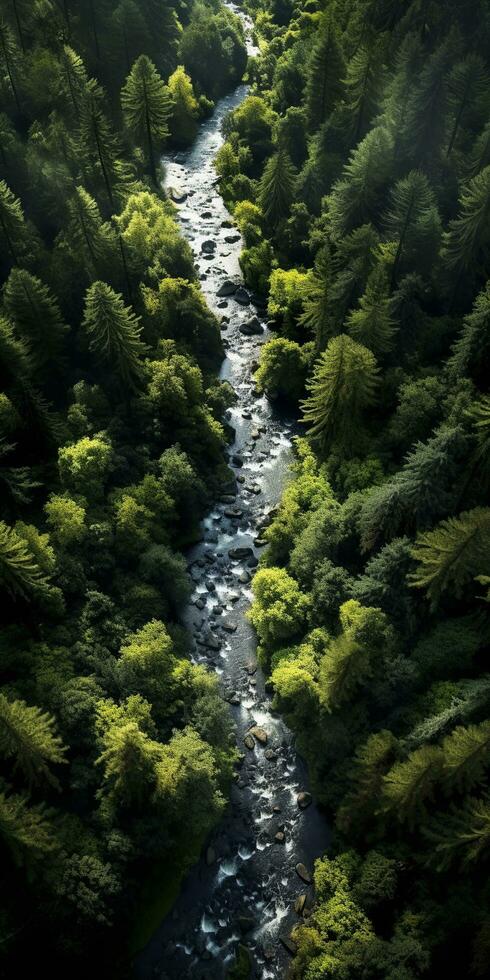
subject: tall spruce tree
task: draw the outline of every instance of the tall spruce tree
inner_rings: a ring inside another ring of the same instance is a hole
[[[100,360],[112,365],[123,382],[134,386],[141,378],[143,373],[142,357],[147,349],[140,339],[141,328],[138,319],[131,308],[124,306],[123,298],[105,283],[99,281],[92,284],[86,294],[82,327],[88,338],[89,347]]]
[[[126,126],[129,132],[143,141],[146,145],[151,177],[157,186],[156,152],[168,135],[168,122],[172,109],[170,94],[155,66],[146,55],[141,55],[134,63],[121,91],[121,102]]]

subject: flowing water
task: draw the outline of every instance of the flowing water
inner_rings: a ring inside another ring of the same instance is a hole
[[[302,862],[311,872],[314,859],[328,844],[328,829],[314,802],[304,810],[297,804],[298,793],[309,789],[305,765],[294,749],[292,735],[273,709],[256,656],[256,639],[244,615],[251,602],[250,581],[260,553],[260,528],[272,507],[278,502],[287,477],[294,422],[275,412],[267,400],[254,394],[253,365],[269,332],[260,315],[263,310],[242,293],[221,298],[217,295],[225,279],[241,284],[238,258],[243,245],[219,194],[213,160],[223,141],[222,122],[227,113],[241,104],[248,89],[244,84],[220,101],[191,148],[165,160],[167,187],[179,188],[178,218],[183,232],[193,249],[204,295],[211,309],[226,320],[223,334],[226,352],[220,375],[231,383],[238,397],[228,416],[237,436],[230,450],[230,461],[237,478],[236,493],[224,498],[203,522],[203,541],[188,555],[195,591],[185,620],[194,637],[194,659],[218,674],[236,726],[238,747],[246,755],[232,790],[230,806],[209,843],[210,847],[186,878],[175,906],[134,964],[137,978],[220,980],[233,962],[240,942],[250,951],[252,978],[276,978],[285,976],[289,954],[279,939],[288,936],[298,918],[294,911],[295,898],[310,891],[295,869]],[[255,739],[253,749],[246,748],[243,739],[254,724],[267,732],[266,746]],[[256,314],[262,322],[260,335],[244,336],[238,328]],[[229,4],[244,20],[250,54],[254,53],[249,19]],[[208,251],[201,249],[204,242],[217,243]],[[248,549],[236,557],[234,549]],[[284,840],[276,841],[275,834],[284,834]]]

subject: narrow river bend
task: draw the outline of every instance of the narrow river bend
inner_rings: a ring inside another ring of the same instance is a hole
[[[203,540],[188,556],[195,590],[185,622],[194,635],[194,659],[218,673],[236,725],[238,748],[246,754],[237,783],[233,784],[230,806],[200,861],[187,876],[175,906],[134,964],[137,978],[219,980],[226,975],[241,942],[250,952],[252,978],[284,978],[289,955],[281,942],[298,918],[293,908],[297,897],[310,891],[295,869],[299,862],[310,868],[329,840],[326,823],[314,803],[302,810],[297,801],[298,792],[309,790],[305,766],[295,751],[291,733],[272,709],[257,660],[254,634],[244,615],[251,601],[250,581],[261,549],[256,544],[264,518],[280,497],[290,463],[292,423],[275,413],[265,397],[255,397],[252,367],[268,334],[261,313],[244,291],[224,297],[217,296],[225,280],[241,284],[238,257],[243,246],[217,189],[213,160],[223,140],[221,129],[224,116],[244,100],[248,88],[243,84],[218,103],[212,118],[203,124],[192,148],[165,160],[167,186],[179,187],[183,199],[178,206],[179,225],[193,249],[206,301],[219,317],[228,318],[223,335],[227,352],[220,374],[237,392],[237,402],[228,415],[237,437],[230,451],[230,461],[237,478],[237,495],[225,496],[204,521]],[[255,315],[261,320],[261,335],[245,336],[238,328]],[[253,725],[267,733],[266,745],[252,737],[253,748],[246,748],[243,739]],[[249,20],[235,7],[245,23],[250,54],[254,54]]]

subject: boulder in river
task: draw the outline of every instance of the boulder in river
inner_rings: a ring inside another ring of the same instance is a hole
[[[302,809],[306,809],[312,802],[312,797],[310,793],[306,791],[302,791],[298,793],[296,798],[298,806]]]
[[[234,297],[237,302],[241,305],[245,306],[250,304],[250,296],[246,289],[243,286],[239,286],[234,293]]]
[[[236,547],[238,548],[231,549],[227,552],[231,560],[244,560],[253,557],[253,549],[249,547]]]
[[[262,745],[266,745],[268,741],[268,735],[264,728],[258,726],[254,726],[249,730],[248,734],[253,735],[258,742]]]
[[[248,336],[261,335],[263,332],[263,328],[258,317],[254,316],[241,325],[240,325],[239,329],[242,334]]]
[[[232,244],[237,242],[241,240],[241,235],[237,233],[237,234],[225,236],[224,241],[229,244]]]
[[[216,242],[211,239],[204,241],[201,246],[201,251],[205,253],[211,253],[215,251],[216,247]]]
[[[275,842],[280,844],[284,844],[286,839],[284,831],[278,831],[274,836],[274,840]]]
[[[312,880],[312,876],[310,872],[303,863],[299,862],[301,863],[296,864],[295,869],[299,877],[303,881],[307,884],[311,884]]]
[[[174,203],[183,203],[187,199],[188,195],[187,193],[177,186],[173,186],[168,188],[168,192],[171,199]]]
[[[217,294],[218,297],[224,297],[234,295],[240,287],[237,283],[229,279],[228,279],[223,282],[218,291]]]
[[[243,740],[244,744],[248,750],[253,751],[255,747],[255,742],[253,738],[250,734],[246,734]]]
[[[306,902],[307,898],[306,894],[301,894],[296,900],[294,908],[297,915],[302,916]]]

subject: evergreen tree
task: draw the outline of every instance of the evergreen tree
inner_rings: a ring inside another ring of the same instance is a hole
[[[434,196],[426,176],[421,171],[411,171],[408,176],[399,180],[391,192],[389,210],[385,213],[384,222],[387,236],[397,242],[397,247],[392,270],[392,287],[396,286],[399,269],[407,252],[414,254],[421,246],[425,231],[430,229],[430,216],[435,207]]]
[[[8,526],[5,522],[0,521],[0,584],[3,590],[7,591],[12,597],[20,596],[28,599],[47,586],[47,579],[30,549],[28,543],[15,529]]]
[[[393,344],[394,324],[390,314],[390,303],[388,295],[388,285],[385,270],[381,264],[374,269],[369,278],[365,292],[359,302],[359,309],[352,312],[348,319],[348,330],[353,339],[371,350],[376,357],[388,353],[392,348]]]
[[[404,150],[409,160],[413,161],[414,166],[429,171],[435,170],[441,153],[447,147],[445,142],[448,114],[448,95],[447,78],[449,69],[454,62],[455,52],[452,38],[448,38],[427,58],[413,87],[412,96],[408,102],[403,129]]]
[[[447,148],[447,156],[451,153],[457,139],[460,128],[465,128],[466,124],[483,110],[482,121],[487,107],[487,93],[490,79],[484,62],[477,54],[470,53],[460,62],[455,65],[448,79],[449,99],[449,106],[453,114],[454,119]]]
[[[274,231],[282,220],[287,218],[294,198],[295,180],[295,170],[285,149],[280,147],[277,153],[270,158],[264,169],[259,187],[258,202],[265,219]]]
[[[121,165],[121,147],[104,109],[104,97],[101,87],[93,80],[89,80],[82,99],[80,114],[80,138],[82,153],[86,158],[91,171],[96,174],[100,171],[103,179],[110,206],[114,211],[115,201],[114,193],[116,185],[122,180],[123,176]]]
[[[449,370],[452,378],[469,376],[481,390],[488,390],[490,375],[490,280],[475,299],[472,312],[464,318],[462,331],[454,347],[453,354],[449,362]]]
[[[459,216],[450,222],[448,230],[445,235],[442,259],[444,266],[452,276],[454,283],[452,293],[455,297],[462,278],[473,266],[478,272],[483,250],[487,249],[490,238],[490,167],[489,165],[468,182],[461,192]]]
[[[59,363],[68,327],[63,322],[59,306],[51,291],[38,279],[23,269],[13,268],[5,285],[4,302],[6,311],[20,336],[31,352],[34,366],[39,370],[50,369],[54,364]]]
[[[490,845],[490,802],[486,799],[477,799],[468,796],[464,801],[462,807],[452,806],[450,810],[436,816],[423,830],[431,845],[431,849],[427,858],[427,864],[435,866],[438,871],[447,871],[453,862],[457,862],[464,867],[487,858]]]
[[[451,790],[456,789],[461,792],[467,792],[472,790],[478,785],[485,782],[486,771],[490,765],[490,719],[477,725],[461,726],[456,728],[449,737],[445,739],[442,746],[444,754],[444,775],[447,786]]]
[[[60,78],[62,91],[68,105],[71,116],[78,120],[85,95],[87,91],[89,80],[85,66],[81,57],[68,45],[64,45],[60,55],[59,63],[60,71]]]
[[[346,90],[346,102],[350,118],[350,130],[352,134],[352,142],[356,143],[365,135],[370,121],[377,107],[380,98],[383,73],[383,38],[376,39],[372,38],[368,44],[361,45],[348,63],[345,82]]]
[[[8,84],[16,105],[17,111],[21,114],[21,105],[19,95],[19,80],[21,56],[11,30],[5,20],[0,19],[0,63],[2,66],[3,72],[8,80]]]
[[[21,701],[10,701],[0,692],[0,753],[4,758],[13,760],[14,767],[21,770],[29,785],[46,780],[54,785],[58,785],[56,778],[51,773],[49,764],[59,764],[65,761],[64,756],[65,749],[60,738],[54,731],[55,721],[53,717],[43,712],[37,707],[32,707]]]
[[[29,805],[24,797],[16,794],[0,791],[0,836],[16,863],[20,865],[28,864],[31,858],[39,858],[55,849],[57,845],[56,839],[44,805]]]
[[[85,262],[91,275],[96,272],[108,250],[110,242],[103,226],[101,214],[96,201],[83,187],[79,186],[69,200],[68,205],[69,222],[65,234],[66,240],[74,258],[81,253],[85,258]]]
[[[309,425],[309,435],[327,448],[334,442],[345,449],[355,441],[356,429],[361,421],[363,411],[374,403],[378,376],[376,361],[372,353],[346,335],[342,334],[329,341],[326,349],[316,363],[311,381],[306,385],[309,395],[303,404],[304,422]]]
[[[387,129],[380,126],[372,129],[351,154],[349,161],[344,167],[341,178],[334,185],[328,200],[329,215],[333,232],[337,238],[341,238],[359,226],[377,219],[385,185],[391,170],[393,147],[393,138]]]
[[[172,109],[171,99],[168,90],[154,65],[147,56],[141,55],[134,63],[121,92],[121,102],[126,125],[129,132],[142,139],[146,144],[151,176],[155,185],[157,185],[157,178],[155,154],[158,147],[168,135],[168,122]]]
[[[26,235],[26,228],[23,210],[20,201],[11,191],[4,180],[0,180],[0,239],[2,243],[4,255],[13,263],[17,263],[23,254]]]
[[[32,357],[25,343],[14,335],[13,327],[6,318],[0,316],[0,375],[2,386],[8,388],[27,384],[33,369]]]
[[[434,607],[437,605],[443,593],[450,589],[453,595],[460,596],[465,585],[478,575],[488,574],[489,568],[490,524],[490,508],[475,508],[456,517],[450,517],[432,531],[419,535],[412,553],[419,567],[410,577],[412,586],[425,589]]]
[[[125,384],[134,385],[141,379],[143,371],[142,358],[146,350],[145,346],[140,339],[141,328],[138,319],[132,310],[124,305],[123,298],[105,283],[99,281],[92,284],[87,292],[85,300],[84,317],[82,326],[89,340],[89,348],[101,360],[114,365],[116,372]]]
[[[308,75],[306,89],[306,107],[309,129],[314,133],[325,121],[342,94],[345,69],[345,64],[336,26],[333,15],[330,11],[324,17],[320,26],[318,39],[312,51],[308,67]]]
[[[300,317],[300,323],[313,332],[315,338],[317,352],[324,351],[332,331],[332,316],[329,308],[330,290],[332,281],[331,258],[328,248],[321,248],[317,254],[313,270],[310,272],[306,286],[303,301],[303,312]]]
[[[411,753],[407,760],[396,763],[384,778],[381,805],[382,812],[389,813],[401,823],[407,823],[411,829],[418,823],[425,820],[427,815],[427,805],[433,801],[435,788],[441,777],[443,754],[439,747],[428,745],[420,748]]]

